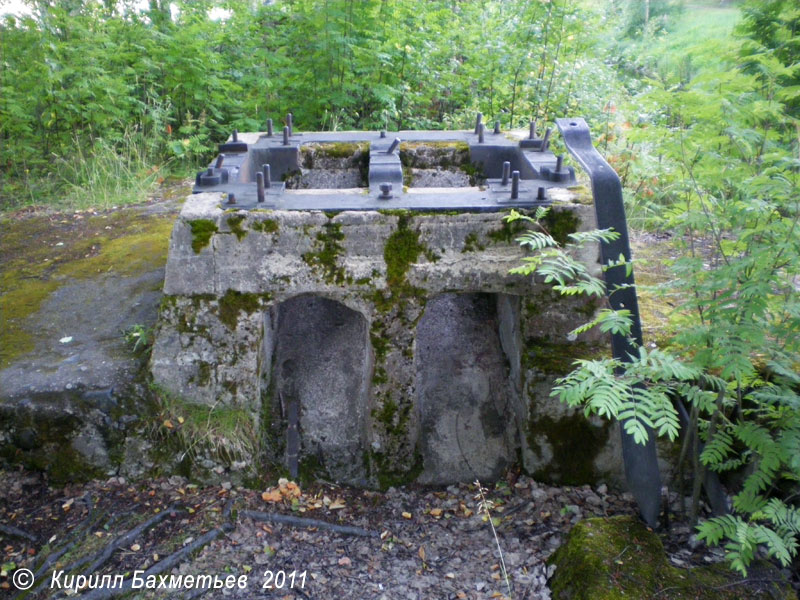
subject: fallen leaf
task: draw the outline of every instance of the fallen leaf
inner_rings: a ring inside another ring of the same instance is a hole
[[[420,546],[418,552],[418,554],[420,558],[424,563],[425,560],[425,551],[424,546]]]
[[[330,504],[328,508],[331,510],[343,509],[346,506],[343,499],[336,499],[335,501]]]
[[[174,427],[173,423],[168,419],[167,419],[163,421],[163,426],[169,429],[173,429]]]
[[[71,498],[66,502],[62,505],[62,509],[66,512],[70,510],[71,507],[74,502],[74,498]]]
[[[133,544],[130,549],[135,552],[141,550],[141,546],[138,544]]]
[[[402,512],[402,517],[406,519],[411,519],[412,517],[411,513],[407,512]]]
[[[430,510],[430,514],[435,517],[437,517],[437,518],[441,516],[443,512],[441,508],[434,508]]]
[[[273,489],[274,490],[269,490],[262,493],[261,498],[266,502],[282,502],[282,496],[279,490]]]
[[[346,556],[339,559],[338,564],[341,566],[350,566],[351,564],[351,560],[347,557]]]

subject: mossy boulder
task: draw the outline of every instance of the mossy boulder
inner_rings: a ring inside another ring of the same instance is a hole
[[[788,584],[773,583],[781,580],[777,571],[767,563],[758,564],[755,568],[766,572],[767,576],[752,577],[751,581],[741,580],[723,564],[687,569],[676,568],[670,565],[659,537],[634,516],[587,519],[576,524],[570,532],[565,543],[552,555],[548,563],[557,567],[549,583],[554,600],[609,600],[659,598],[674,600],[690,599],[719,600],[770,598],[797,598]]]

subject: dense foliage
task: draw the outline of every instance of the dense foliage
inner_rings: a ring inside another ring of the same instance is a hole
[[[632,42],[626,37],[616,48],[623,83],[633,92],[610,121],[604,139],[627,188],[632,212],[651,226],[671,232],[680,251],[671,266],[674,279],[663,287],[664,302],[675,307],[667,350],[641,348],[629,363],[612,360],[581,361],[554,391],[564,402],[619,421],[639,441],[646,439],[647,430],[676,439],[680,420],[677,402],[687,403],[688,421],[682,432],[681,473],[691,472],[692,518],[696,517],[706,471],[722,473],[733,495],[731,512],[700,524],[700,537],[713,544],[724,543],[733,567],[744,573],[760,547],[787,566],[797,554],[800,516],[796,500],[800,475],[800,146],[796,113],[800,33],[795,30],[800,12],[793,2],[750,2],[743,4],[743,17],[734,37],[698,39],[683,45],[681,54],[668,52],[669,37]],[[605,315],[592,324],[620,329],[624,315]],[[541,261],[530,263],[525,271],[553,279]],[[564,280],[574,282],[575,272],[562,270]],[[546,244],[546,253],[563,252]],[[683,474],[677,483],[683,497]],[[530,245],[530,234],[519,241]]]
[[[530,118],[550,119],[580,105],[582,112],[599,112],[605,100],[587,82],[596,77],[599,61],[586,57],[596,16],[579,8],[578,3],[517,0],[478,2],[387,0],[283,0],[272,2],[150,1],[148,11],[131,1],[32,1],[33,16],[5,19],[0,27],[3,50],[2,88],[0,95],[0,158],[4,166],[2,207],[34,202],[60,186],[72,192],[73,200],[122,175],[127,183],[148,178],[168,161],[180,166],[206,155],[235,128],[245,131],[264,130],[267,117],[278,123],[290,111],[299,129],[466,128],[480,109],[489,123],[499,119],[504,127],[525,125]]]

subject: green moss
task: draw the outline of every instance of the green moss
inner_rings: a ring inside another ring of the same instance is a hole
[[[321,273],[325,281],[330,284],[343,285],[351,282],[352,278],[348,276],[344,268],[338,264],[338,258],[344,249],[341,243],[345,238],[340,223],[327,222],[323,226],[323,231],[317,233],[315,240],[315,251],[304,253],[301,258],[313,269]]]
[[[668,598],[672,600],[685,600],[701,598],[705,600],[747,600],[796,597],[789,584],[770,583],[763,585],[763,581],[780,582],[777,570],[768,563],[759,564],[772,576],[749,583],[738,579],[723,565],[713,565],[690,569],[680,569],[670,565],[659,537],[634,516],[586,519],[577,523],[570,532],[566,541],[548,560],[548,564],[556,566],[555,573],[549,583],[553,597],[574,600],[628,600],[634,598]]]
[[[335,142],[333,143],[321,143],[313,145],[314,152],[318,155],[333,158],[346,158],[355,156],[358,152],[366,152],[370,144],[363,142]]]
[[[555,241],[562,245],[564,245],[569,242],[569,234],[574,233],[577,229],[580,222],[576,213],[571,210],[550,210],[542,221],[542,225],[546,228]]]
[[[522,358],[522,363],[525,368],[537,370],[550,375],[564,376],[573,370],[575,361],[581,358],[593,358],[598,356],[598,349],[596,345],[583,342],[555,342],[548,338],[530,338],[525,341],[525,346]]]
[[[391,487],[397,487],[409,484],[415,480],[422,472],[424,467],[421,453],[417,450],[415,450],[410,468],[404,470],[399,468],[388,456],[383,453],[374,451],[370,451],[365,458],[365,462],[370,466],[367,470],[369,474],[374,473],[376,479],[381,490],[386,490]]]
[[[607,423],[600,427],[592,425],[581,412],[568,417],[566,416],[555,419],[548,416],[539,416],[530,419],[526,438],[530,449],[542,459],[543,455],[540,444],[546,441],[546,445],[552,450],[552,457],[546,465],[531,474],[538,481],[557,483],[561,485],[580,485],[598,483],[598,474],[595,468],[595,459],[605,448],[609,439],[610,427]]]
[[[468,162],[459,166],[460,170],[469,176],[469,186],[479,186],[486,182],[486,178],[482,165]]]
[[[200,361],[198,366],[198,370],[197,381],[198,385],[203,387],[207,386],[210,382],[212,373],[213,366],[209,363],[204,361]]]
[[[234,331],[238,323],[239,312],[243,312],[250,314],[260,309],[262,305],[262,299],[268,300],[270,296],[251,293],[244,293],[229,289],[219,300],[218,312],[219,320],[230,329]]]
[[[481,251],[485,250],[485,245],[481,243],[478,236],[476,232],[470,232],[465,238],[464,245],[462,249],[462,253]]]
[[[199,254],[202,249],[210,243],[210,239],[218,230],[216,224],[213,220],[203,219],[193,220],[188,222],[192,233],[192,248],[194,252]]]
[[[426,252],[426,247],[419,242],[419,231],[410,229],[411,217],[403,215],[399,217],[397,230],[388,238],[384,247],[384,258],[387,268],[387,283],[390,288],[399,288],[404,284],[406,274],[413,263],[417,262],[420,254]]]
[[[241,225],[245,219],[245,215],[239,215],[237,216],[232,216],[227,218],[227,223],[232,233],[234,233],[239,241],[245,238],[248,232]]]
[[[75,279],[86,279],[106,274],[135,275],[163,267],[166,261],[172,217],[144,217],[135,210],[126,210],[89,218],[76,219],[74,215],[49,215],[0,221],[3,231],[0,249],[0,367],[7,366],[17,357],[33,350],[42,336],[41,329],[25,323],[29,316],[37,312],[55,290]]]
[[[52,482],[62,484],[70,482],[84,481],[103,476],[102,470],[89,465],[86,458],[72,446],[72,442],[80,433],[85,423],[79,417],[65,411],[47,411],[43,412],[21,405],[0,407],[0,422],[6,421],[15,423],[12,432],[12,443],[0,445],[0,461],[9,464],[19,464],[29,469],[46,472]],[[32,397],[33,405],[52,403],[63,406],[64,397],[60,394],[39,393]],[[80,398],[72,399],[83,410],[89,411],[89,407],[83,405]],[[107,443],[107,432],[99,431]]]
[[[302,487],[316,483],[321,479],[327,479],[328,475],[327,471],[316,455],[308,454],[301,457],[298,462],[298,479]]]
[[[503,219],[499,228],[492,231],[488,232],[487,236],[494,244],[509,244],[515,241],[518,236],[526,230],[526,226],[524,222],[520,220],[509,222]],[[518,212],[524,213],[525,211],[519,210]]]
[[[223,381],[222,384],[223,389],[224,389],[232,395],[235,396],[238,390],[238,382],[227,380],[229,381]]]

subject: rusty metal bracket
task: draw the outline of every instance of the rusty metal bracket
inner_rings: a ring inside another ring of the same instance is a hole
[[[588,125],[583,118],[563,118],[556,121],[566,147],[590,177],[598,228],[603,229],[611,228],[620,234],[616,240],[601,244],[601,259],[603,264],[615,263],[621,255],[628,263],[631,258],[629,240],[620,179],[613,169],[594,147]],[[642,517],[651,528],[657,525],[661,507],[661,480],[657,457],[654,432],[650,431],[646,445],[636,444],[631,436],[621,428],[623,457],[628,485],[637,502]],[[632,270],[628,270],[623,264],[606,269],[605,277],[609,303],[614,310],[627,309],[631,314],[632,325],[630,337],[617,334],[612,336],[612,351],[615,358],[630,363],[631,357],[638,354],[637,348],[643,344],[639,311]]]

